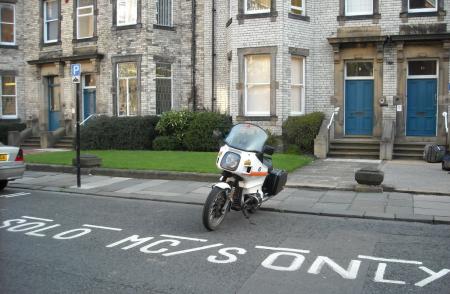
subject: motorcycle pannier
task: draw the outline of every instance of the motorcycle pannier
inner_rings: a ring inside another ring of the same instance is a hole
[[[273,196],[277,195],[280,191],[282,191],[287,181],[287,179],[288,173],[282,170],[273,169],[266,178],[262,189],[264,193],[270,195],[268,196]]]
[[[446,150],[444,146],[434,145],[429,144],[425,146],[423,157],[424,160],[430,163],[436,163],[441,162],[446,153]]]

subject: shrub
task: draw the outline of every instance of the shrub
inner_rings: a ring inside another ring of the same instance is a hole
[[[184,146],[191,151],[217,151],[220,147],[224,135],[229,132],[232,126],[232,122],[231,117],[223,114],[212,112],[197,112],[194,116],[184,137]]]
[[[156,150],[182,150],[183,146],[179,144],[178,140],[174,137],[165,136],[161,136],[156,138],[153,142],[153,149]]]
[[[118,117],[113,117],[102,116],[102,117],[92,118],[81,130],[81,149],[87,149],[106,150],[110,149],[127,150],[143,150],[152,148],[152,143],[156,136],[155,126],[158,122],[159,118],[155,116]]]
[[[289,117],[283,124],[283,139],[286,147],[293,144],[297,146],[298,150],[304,152],[308,153],[312,153],[314,148],[314,140],[318,133],[320,129],[322,122],[324,118],[324,114],[320,112],[316,112],[302,116]]]
[[[166,112],[162,114],[160,120],[157,125],[156,128],[160,135],[165,136],[174,137],[181,146],[183,143],[184,136],[194,116],[193,112],[186,111],[172,111]]]
[[[6,145],[8,144],[8,132],[11,131],[21,131],[25,129],[27,124],[15,122],[2,121],[1,123],[0,121],[0,142]]]

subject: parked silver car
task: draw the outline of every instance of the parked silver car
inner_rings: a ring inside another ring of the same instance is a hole
[[[21,148],[11,146],[7,146],[0,143],[0,191],[4,189],[7,185],[9,181],[11,181],[22,178],[25,170],[25,167],[23,151]]]

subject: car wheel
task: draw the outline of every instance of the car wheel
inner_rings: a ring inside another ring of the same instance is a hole
[[[8,182],[7,180],[0,180],[0,191],[1,191],[7,186]]]

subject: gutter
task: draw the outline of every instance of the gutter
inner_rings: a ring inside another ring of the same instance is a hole
[[[215,110],[216,99],[215,92],[215,82],[216,62],[215,39],[215,23],[216,9],[216,5],[215,0],[212,0],[212,25],[211,32],[212,30],[211,43],[211,58],[212,62],[211,75],[211,95],[212,99],[211,106],[213,113]]]
[[[197,19],[196,14],[197,8],[197,4],[196,0],[192,0],[191,3],[191,20],[192,32],[191,39],[192,37],[191,52],[191,73],[192,77],[191,82],[192,83],[191,88],[191,95],[193,112],[197,110],[197,88],[196,83],[197,85],[196,76],[196,62],[197,64],[196,56],[197,52],[196,33],[196,29]]]

